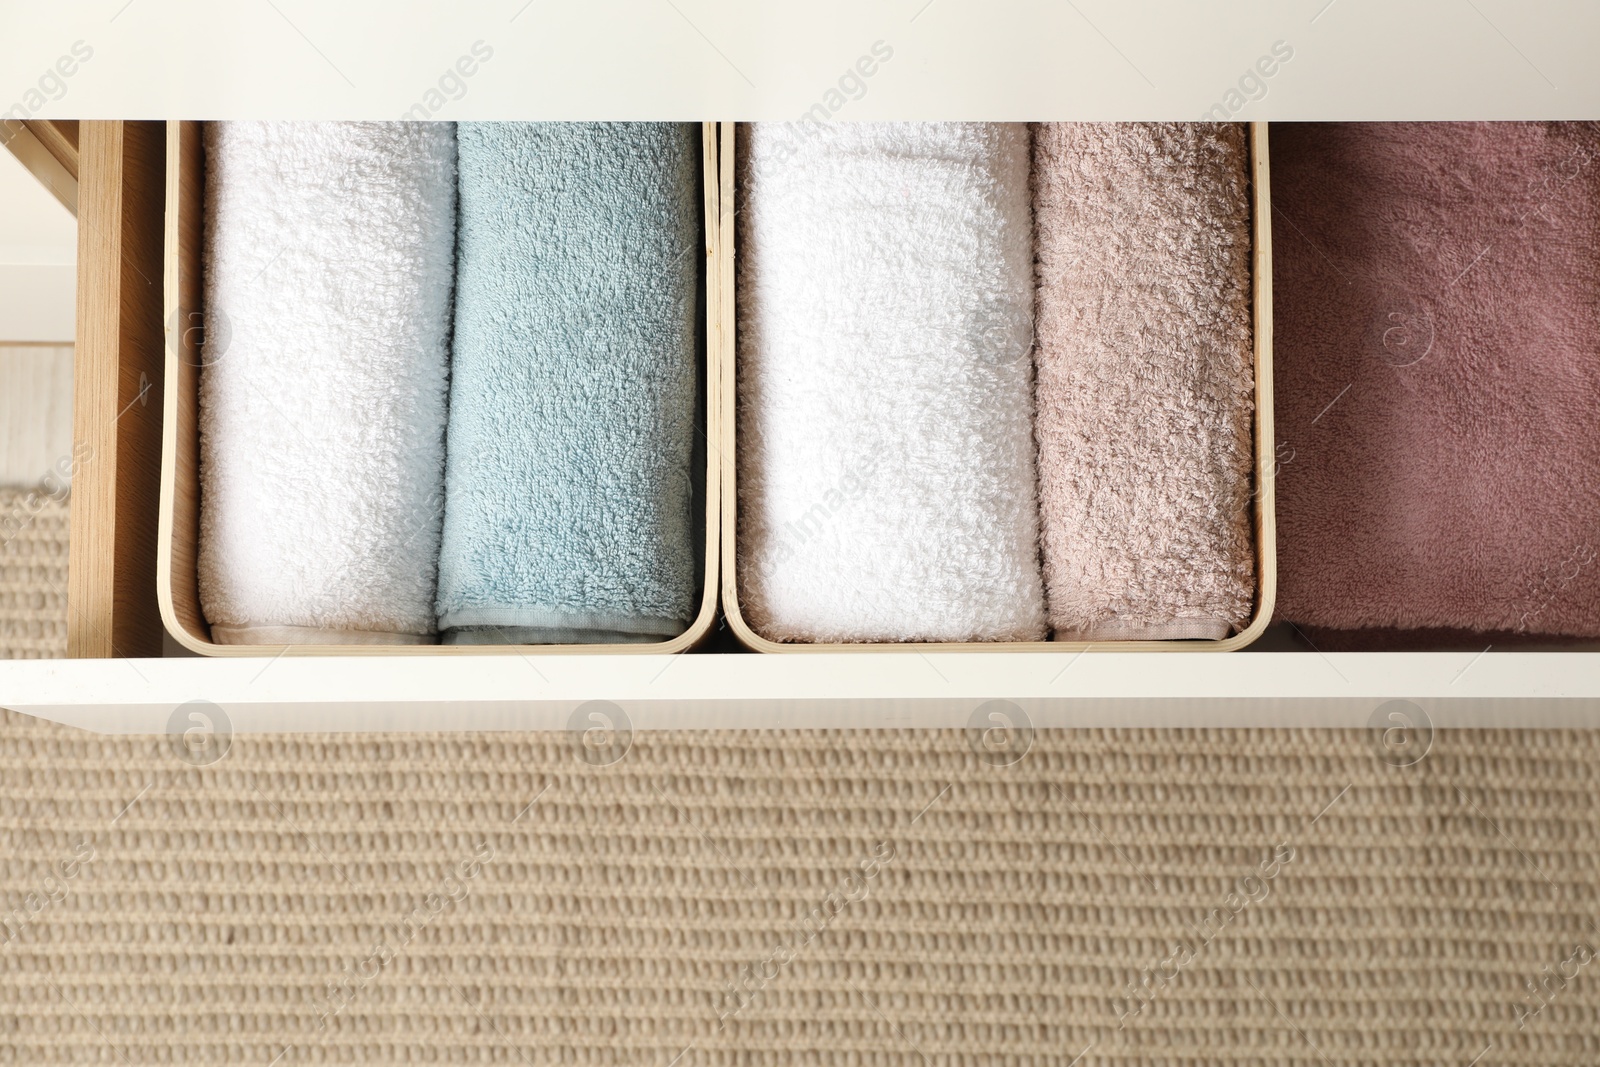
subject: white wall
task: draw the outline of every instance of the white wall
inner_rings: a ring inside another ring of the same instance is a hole
[[[75,322],[76,222],[68,212],[9,151],[0,150],[0,342],[73,342]]]
[[[33,487],[70,452],[72,441],[72,363],[75,317],[76,223],[70,213],[7,151],[0,149],[0,487]]]

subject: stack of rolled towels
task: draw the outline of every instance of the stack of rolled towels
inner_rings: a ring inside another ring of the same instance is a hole
[[[1256,603],[1256,547],[1253,534],[1254,376],[1248,147],[1242,125],[1135,123],[756,124],[743,129],[738,240],[738,570],[740,607],[754,631],[772,640],[802,642],[1130,641],[1223,638],[1247,626]]]
[[[1258,616],[1255,327],[1249,146],[1243,125],[1207,123],[802,123],[741,127],[737,227],[737,594],[744,620],[769,640],[804,643],[1219,640],[1247,629]],[[694,502],[703,214],[698,130],[687,123],[218,123],[207,125],[204,243],[207,334],[201,365],[200,597],[218,643],[658,643],[684,632],[701,604]],[[1589,123],[1291,125],[1273,133],[1284,231],[1277,259],[1283,618],[1314,631],[1600,635],[1599,485],[1600,431],[1596,431],[1600,126]]]
[[[204,293],[210,327],[202,351],[199,575],[202,608],[219,644],[603,643],[661,641],[684,631],[698,606],[691,459],[697,435],[697,328],[702,250],[698,127],[692,124],[213,122],[205,130]]]
[[[1253,361],[1247,144],[1240,125],[900,123],[748,126],[742,155],[738,285],[738,560],[741,606],[757,632],[783,642],[861,642],[1220,639],[1245,627],[1255,606],[1252,476]],[[610,643],[662,641],[684,631],[698,605],[693,514],[701,216],[697,133],[692,125],[644,123],[223,123],[206,127],[205,298],[211,321],[201,369],[201,602],[216,641],[226,643]]]

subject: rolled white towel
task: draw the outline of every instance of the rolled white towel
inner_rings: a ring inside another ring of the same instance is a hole
[[[1045,637],[1032,420],[1032,234],[1027,126],[995,123],[757,124],[745,128],[738,255],[738,566],[741,606],[756,631],[776,641],[871,642],[1038,640]]]
[[[215,122],[206,126],[205,257],[206,343],[202,346],[199,582],[202,607],[218,643],[426,643],[435,640],[435,593],[440,531],[455,219],[455,131],[451,124],[386,122]]]

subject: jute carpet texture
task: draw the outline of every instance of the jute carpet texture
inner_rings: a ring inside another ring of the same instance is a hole
[[[1365,731],[1042,731],[996,756],[987,739],[958,731],[707,733],[570,734],[221,737],[201,751],[171,737],[103,738],[5,712],[0,736],[0,1064],[395,1063],[927,1067],[967,1064],[1593,1064],[1600,1055],[1600,967],[1593,967],[1600,853],[1600,733],[1441,732],[1401,760]]]
[[[70,508],[67,498],[56,499],[41,489],[26,490],[0,487],[0,658],[58,658],[66,656],[68,611],[66,602]]]

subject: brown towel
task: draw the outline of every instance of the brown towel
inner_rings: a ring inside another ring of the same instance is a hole
[[[1600,155],[1600,125],[1589,123],[1362,124],[1273,126],[1278,436],[1293,453],[1279,475],[1280,614],[1307,627],[1425,629],[1600,636]]]
[[[1250,263],[1251,240],[1245,127],[1235,124],[1135,123],[1045,123],[1035,130],[1033,179],[1037,238],[1037,411],[1043,550],[1049,617],[1058,640],[1221,639],[1246,624],[1254,604],[1255,556],[1251,519],[1254,385]]]

